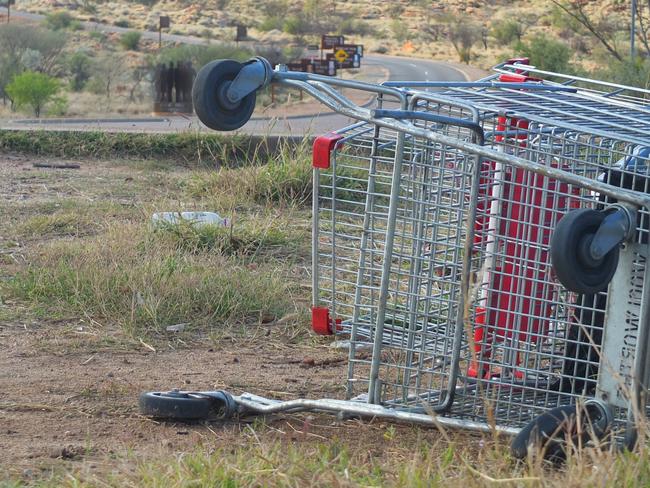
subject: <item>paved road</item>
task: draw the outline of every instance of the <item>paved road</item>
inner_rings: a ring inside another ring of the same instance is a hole
[[[3,127],[20,129],[37,127],[45,129],[70,130],[142,131],[161,132],[202,128],[195,117],[170,117],[166,118],[148,118],[123,120],[111,119],[96,121],[76,120],[63,123],[59,121],[50,123],[46,119],[37,123],[19,123],[15,122],[3,123]],[[420,59],[378,55],[368,55],[362,59],[362,65],[382,67],[388,71],[390,81],[462,81],[467,79],[464,73],[457,68],[446,63]],[[325,107],[321,114],[286,118],[280,117],[273,119],[255,117],[240,130],[249,133],[280,135],[284,134],[299,135],[307,133],[318,134],[346,126],[352,121],[346,117],[328,112]],[[129,29],[93,22],[83,22],[84,29],[120,33],[129,31]],[[204,38],[167,34],[163,34],[163,41],[196,44],[202,44],[206,42]],[[12,11],[12,17],[20,17],[40,22],[45,16],[23,12]],[[151,39],[158,39],[158,33],[145,31],[143,37]],[[7,12],[2,7],[0,12]]]

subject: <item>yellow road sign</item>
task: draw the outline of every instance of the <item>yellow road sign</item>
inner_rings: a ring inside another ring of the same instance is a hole
[[[340,63],[343,63],[348,57],[348,55],[345,50],[341,49],[340,49],[335,52],[334,56],[336,60]]]

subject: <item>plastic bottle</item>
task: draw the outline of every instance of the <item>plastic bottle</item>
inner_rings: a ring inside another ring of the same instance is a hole
[[[209,225],[228,227],[229,223],[229,219],[222,217],[216,213],[212,212],[162,212],[152,214],[152,222],[156,225],[161,223],[174,225],[184,221],[192,225],[200,226]]]

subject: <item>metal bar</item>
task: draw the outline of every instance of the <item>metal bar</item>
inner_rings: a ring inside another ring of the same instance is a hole
[[[492,433],[496,432],[505,435],[517,435],[521,429],[511,427],[495,426],[477,422],[440,416],[412,413],[361,402],[327,399],[312,400],[308,399],[298,399],[286,401],[279,401],[269,400],[247,393],[233,397],[234,401],[243,408],[243,413],[270,414],[292,411],[318,411],[347,414],[351,416],[357,416],[379,418],[404,422],[410,422],[434,426],[439,426],[457,429],[467,429],[482,432]]]
[[[423,82],[417,81],[390,81],[382,83],[382,86],[390,87],[409,88],[503,88],[525,90],[576,93],[578,89],[572,87],[537,82],[514,83],[500,82],[487,82],[483,81],[475,82],[427,81]]]
[[[391,186],[390,200],[387,223],[382,272],[379,296],[379,302],[375,327],[375,337],[373,348],[368,397],[369,403],[377,403],[379,399],[377,388],[379,377],[379,367],[381,358],[382,342],[382,336],[385,323],[386,304],[388,293],[395,229],[402,166],[404,150],[404,132],[398,132]]]
[[[521,70],[528,72],[566,79],[574,81],[578,81],[600,85],[612,88],[621,89],[628,91],[642,93],[646,95],[650,95],[650,90],[609,82],[571,75],[564,74],[550,71],[542,70],[530,65],[514,64],[505,64],[493,68],[498,72],[502,72],[507,73],[506,68]]]

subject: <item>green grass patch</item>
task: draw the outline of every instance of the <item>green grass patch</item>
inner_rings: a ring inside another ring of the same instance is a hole
[[[267,165],[251,165],[237,169],[223,168],[215,172],[202,172],[194,174],[184,182],[186,193],[189,197],[212,201],[218,204],[219,208],[239,207],[243,205],[305,205],[310,201],[312,193],[312,181],[311,150],[309,142],[307,138],[297,146],[289,143],[281,143],[275,152],[267,157]]]
[[[26,268],[15,275],[6,285],[10,294],[31,304],[36,314],[77,314],[120,326],[129,334],[145,334],[163,331],[166,326],[178,323],[190,323],[192,328],[207,333],[232,325],[256,322],[262,314],[280,316],[293,311],[292,289],[278,265],[261,261],[252,266],[250,256],[242,257],[273,243],[284,242],[284,237],[276,233],[257,235],[249,228],[240,238],[235,228],[231,237],[222,229],[210,229],[193,232],[186,229],[177,233],[154,231],[147,226],[116,225],[100,236],[83,240],[57,241],[39,247]]]
[[[173,224],[159,223],[150,235],[150,239],[166,241],[169,246],[180,252],[185,252],[193,254],[209,251],[216,252],[226,256],[243,256],[268,251],[276,247],[288,250],[295,248],[294,243],[286,230],[270,223],[266,226],[257,220],[239,222],[235,225],[223,226],[207,225],[199,226],[183,221]]]
[[[91,233],[95,227],[91,219],[86,216],[71,212],[65,212],[48,215],[37,215],[30,217],[18,226],[18,230],[19,234],[33,237],[58,236],[79,236]]]
[[[87,132],[63,131],[22,131],[0,130],[0,150],[17,152],[42,156],[52,156],[71,159],[81,158],[109,159],[118,157],[131,159],[172,161],[188,165],[205,165],[213,167],[235,167],[247,164],[257,164],[264,163],[270,154],[274,154],[280,144],[277,138],[264,138],[242,135],[225,135],[213,133],[189,132],[162,134]]]

